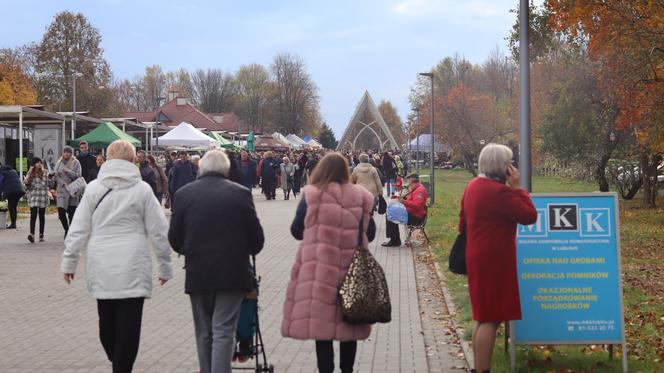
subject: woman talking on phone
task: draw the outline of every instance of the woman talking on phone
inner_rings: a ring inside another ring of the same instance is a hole
[[[466,232],[466,261],[470,296],[473,318],[477,323],[473,333],[472,344],[474,351],[475,367],[472,371],[481,373],[490,372],[492,355],[497,330],[501,322],[521,319],[521,313],[516,266],[516,232],[517,224],[529,225],[536,222],[537,214],[528,192],[521,188],[518,169],[511,164],[513,154],[511,149],[503,145],[491,143],[485,146],[480,153],[478,164],[480,175],[469,183],[464,193],[461,205],[459,232]]]

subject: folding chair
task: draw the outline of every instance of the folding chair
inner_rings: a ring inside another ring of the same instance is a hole
[[[407,233],[406,242],[409,243],[413,232],[416,231],[421,231],[425,238],[428,245],[430,242],[425,229],[428,217],[428,212],[429,204],[427,203],[425,211],[425,215],[424,219],[420,222],[416,224],[411,225],[407,225],[406,230],[407,228]]]

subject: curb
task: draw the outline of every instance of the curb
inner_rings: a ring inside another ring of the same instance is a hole
[[[474,366],[474,357],[472,349],[469,342],[465,341],[463,338],[463,333],[465,329],[459,327],[455,318],[457,314],[455,306],[451,295],[445,283],[445,275],[438,262],[434,260],[433,261],[435,268],[439,283],[443,292],[445,302],[451,317],[451,321],[460,344],[467,364],[470,369]],[[426,246],[430,256],[434,258],[431,248],[430,244]]]

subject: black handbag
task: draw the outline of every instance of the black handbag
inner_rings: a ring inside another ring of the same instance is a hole
[[[460,233],[456,238],[451,250],[449,257],[449,271],[456,274],[467,275],[466,258],[466,233]]]
[[[463,217],[462,215],[464,225],[463,229],[463,233],[458,234],[452,247],[449,257],[448,261],[448,265],[450,272],[457,274],[463,275],[467,275],[466,258],[466,224],[465,213]]]
[[[386,213],[387,205],[386,201],[382,195],[381,194],[378,198],[378,207],[377,212],[382,215]]]

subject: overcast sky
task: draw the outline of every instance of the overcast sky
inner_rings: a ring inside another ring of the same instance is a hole
[[[57,12],[66,10],[83,13],[102,34],[102,46],[116,78],[131,78],[143,72],[146,65],[159,64],[166,71],[184,67],[188,69],[215,67],[234,73],[243,64],[258,63],[269,66],[274,55],[284,52],[297,54],[303,58],[312,77],[319,89],[322,116],[340,137],[364,91],[368,90],[377,104],[383,99],[390,100],[397,108],[400,116],[405,119],[409,110],[408,95],[418,73],[427,71],[443,58],[456,53],[480,64],[496,46],[507,53],[505,38],[515,18],[509,10],[518,6],[518,0],[465,1],[461,0],[353,0],[318,1],[260,0],[230,1],[208,0],[175,1],[167,0],[44,1],[5,1],[0,19],[0,48],[12,47],[39,40]]]

